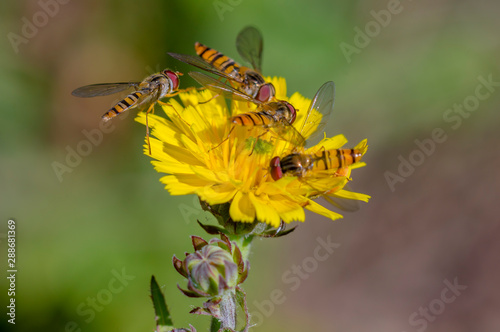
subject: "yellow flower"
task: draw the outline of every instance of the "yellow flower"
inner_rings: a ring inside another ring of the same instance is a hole
[[[343,216],[321,206],[311,199],[319,195],[325,195],[367,201],[369,196],[350,192],[342,189],[348,180],[351,168],[363,166],[363,163],[358,163],[349,168],[345,174],[333,171],[321,173],[303,180],[294,176],[286,176],[275,182],[268,171],[271,159],[276,156],[283,157],[297,148],[287,140],[287,135],[258,127],[250,128],[231,124],[228,119],[235,115],[255,110],[253,103],[232,101],[230,110],[225,99],[220,97],[210,100],[213,96],[209,90],[199,91],[194,90],[178,94],[182,104],[173,98],[168,101],[172,106],[161,106],[167,117],[149,114],[148,119],[151,130],[151,157],[156,160],[152,162],[157,171],[168,174],[160,179],[172,195],[196,194],[210,205],[230,203],[229,213],[232,220],[236,222],[253,222],[257,220],[278,228],[281,222],[305,221],[304,208],[325,216],[333,220]],[[298,111],[294,127],[300,128],[311,101],[295,92],[289,99],[286,95],[286,81],[282,78],[267,78],[276,87],[276,99],[289,101]],[[325,139],[315,146],[302,152],[309,153],[322,149],[337,149],[347,142],[343,135]],[[307,125],[302,132],[306,139],[316,128]],[[140,112],[136,120],[145,124],[145,114]],[[316,111],[308,118],[322,116]],[[149,148],[145,145],[144,153],[149,156]],[[366,152],[366,140],[360,144]]]

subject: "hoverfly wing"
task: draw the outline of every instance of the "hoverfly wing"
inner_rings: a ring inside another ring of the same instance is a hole
[[[248,26],[241,31],[238,35],[236,41],[236,45],[238,52],[243,59],[251,64],[254,70],[261,72],[261,66],[263,46],[263,39],[261,33],[255,28],[251,26]]]
[[[202,73],[198,72],[189,72],[189,75],[199,83],[209,89],[223,96],[228,99],[231,99],[239,101],[247,101],[255,103],[259,103],[251,97],[237,90],[231,86],[220,81],[212,77]]]
[[[173,53],[169,52],[168,54],[174,58],[180,61],[196,67],[203,70],[227,79],[233,80],[233,78],[232,78],[223,72],[218,70],[214,67],[209,64],[199,57],[197,56],[181,54]]]
[[[348,199],[324,194],[326,195],[322,195],[322,197],[325,201],[341,210],[348,212],[354,212],[359,210],[360,206],[359,201],[352,199]]]
[[[309,146],[315,145],[321,138],[318,140],[326,125],[330,118],[334,106],[335,90],[335,85],[333,81],[328,81],[321,86],[315,95],[306,114],[300,129],[299,132],[304,136],[308,137],[307,142]],[[314,110],[322,115],[320,119],[318,116],[311,117]]]
[[[85,97],[83,98],[89,97],[104,96],[114,94],[126,90],[130,88],[135,88],[137,91],[138,85],[139,87],[140,82],[123,82],[119,83],[110,83],[94,84],[81,87],[76,89],[72,91],[71,95],[78,97]]]
[[[305,146],[306,142],[306,141],[302,134],[292,125],[286,122],[278,122],[275,127],[276,127],[275,131],[286,141],[292,143],[292,145],[297,147],[301,147]]]
[[[345,193],[342,195],[338,195],[337,192],[334,194],[329,194],[329,191],[324,191],[316,187],[318,184],[315,182],[317,173],[309,177],[302,178],[302,181],[317,192],[311,195],[311,198],[316,197],[320,197],[328,203],[332,205],[341,210],[348,212],[354,212],[360,209],[359,201],[355,199],[351,194],[350,196],[351,190],[349,184],[345,184],[343,188],[348,190],[343,192]],[[336,176],[326,171],[325,175],[326,174],[330,174],[331,176],[336,178]],[[351,197],[354,199],[349,199]]]
[[[146,88],[138,91],[142,94],[139,98],[135,107],[143,106],[144,105],[148,105],[158,100],[158,95],[156,95],[154,90]],[[130,97],[130,96],[131,95],[127,96]]]
[[[338,191],[336,194],[332,195],[325,193],[322,197],[329,203],[344,211],[350,212],[354,212],[360,209],[360,199],[355,197],[356,194],[353,192],[350,185],[346,184],[340,196]]]

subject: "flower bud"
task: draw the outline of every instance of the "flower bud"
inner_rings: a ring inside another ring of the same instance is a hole
[[[197,331],[190,323],[190,328],[188,329],[189,328],[184,328],[174,329],[169,332],[197,332]]]
[[[220,291],[226,288],[232,288],[236,287],[238,274],[236,263],[232,262],[232,257],[230,253],[215,245],[207,245],[200,250],[186,257],[185,263],[189,278],[192,283],[193,287],[212,296],[218,295]]]
[[[208,242],[199,237],[192,236],[193,247],[195,248],[195,252],[191,254],[187,254],[183,262],[174,256],[173,260],[174,266],[178,272],[188,279],[188,290],[180,290],[186,295],[192,297],[213,297],[222,295],[227,290],[234,290],[241,283],[245,280],[248,274],[248,262],[243,261],[240,249],[224,235],[221,235],[222,240],[218,239],[213,239]]]

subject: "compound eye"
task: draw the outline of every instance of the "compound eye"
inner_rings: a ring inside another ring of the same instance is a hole
[[[276,181],[282,178],[283,177],[283,173],[281,168],[280,159],[279,157],[275,157],[271,159],[270,164],[270,173],[272,178]]]
[[[261,102],[266,102],[273,98],[275,94],[275,90],[273,85],[270,83],[268,83],[261,86],[255,99]]]
[[[179,84],[179,78],[178,74],[169,70],[165,70],[164,73],[171,81],[172,83],[172,89],[175,90],[178,88]]]
[[[297,113],[296,109],[291,105],[292,104],[286,103],[286,105],[290,113],[290,124],[293,124],[296,118],[296,113]]]

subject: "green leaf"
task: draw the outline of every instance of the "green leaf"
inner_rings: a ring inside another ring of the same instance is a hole
[[[219,320],[213,317],[212,316],[210,330],[212,332],[218,332],[221,327],[221,324]]]
[[[250,316],[246,300],[246,294],[242,289],[238,287],[236,290],[236,302],[239,304],[245,315],[245,326],[239,331],[242,332],[248,332],[248,331],[250,327]]]
[[[151,291],[151,297],[153,304],[155,312],[155,319],[157,327],[157,331],[161,332],[162,331],[169,331],[174,328],[170,313],[166,304],[164,296],[153,274],[151,281],[150,287]]]

